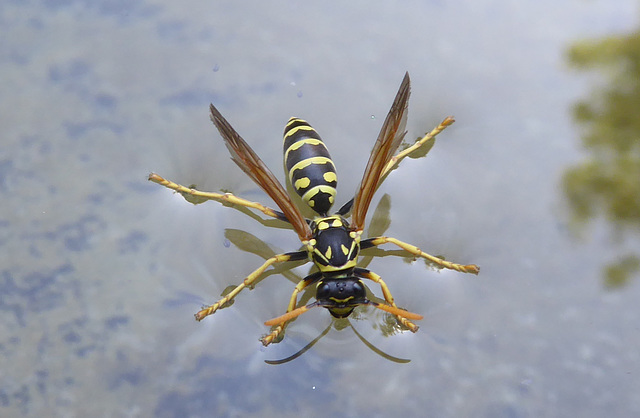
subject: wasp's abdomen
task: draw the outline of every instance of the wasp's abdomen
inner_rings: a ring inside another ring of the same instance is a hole
[[[285,127],[284,136],[284,159],[287,172],[292,185],[300,197],[317,213],[324,215],[329,211],[335,199],[336,194],[337,178],[335,167],[328,151],[317,132],[304,120],[296,118],[291,118]]]

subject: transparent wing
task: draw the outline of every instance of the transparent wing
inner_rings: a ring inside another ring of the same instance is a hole
[[[264,163],[235,130],[231,126],[218,110],[211,103],[210,108],[212,121],[219,131],[224,140],[226,145],[232,156],[233,161],[257,184],[270,196],[282,211],[297,233],[302,241],[310,239],[312,235],[311,231],[305,219],[300,212],[298,208],[294,205],[286,191],[274,175]]]
[[[371,200],[383,178],[383,174],[387,165],[400,145],[406,133],[405,129],[410,91],[410,75],[406,73],[389,112],[385,120],[371,154],[362,180],[356,194],[352,211],[352,226],[357,230],[363,230],[366,216]]]

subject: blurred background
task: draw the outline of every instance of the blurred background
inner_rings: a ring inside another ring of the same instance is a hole
[[[271,416],[428,416],[445,417],[638,416],[640,410],[639,346],[640,248],[640,47],[638,3],[630,0],[508,1],[427,1],[380,2],[136,1],[33,0],[0,4],[0,124],[0,416],[258,417]],[[308,266],[298,267],[287,277],[274,273],[237,297],[234,305],[197,324],[192,315],[203,305],[215,302],[226,287],[239,283],[264,260],[238,246],[237,234],[247,233],[274,252],[298,250],[300,243],[293,231],[266,227],[239,212],[210,201],[195,207],[169,190],[147,181],[149,172],[208,191],[227,190],[251,200],[273,204],[232,162],[207,113],[212,101],[283,182],[281,133],[289,116],[304,117],[321,133],[338,169],[340,205],[354,195],[373,144],[406,70],[413,79],[406,138],[416,138],[452,114],[457,122],[442,133],[425,159],[407,159],[385,182],[373,202],[370,215],[386,193],[390,203],[387,234],[457,262],[481,265],[480,276],[440,271],[397,257],[377,258],[368,266],[383,277],[401,307],[424,315],[419,333],[383,333],[384,314],[363,309],[349,323],[387,358],[368,348],[349,326],[334,326],[311,350],[278,367],[263,362],[289,357],[333,324],[327,311],[315,309],[291,324],[283,342],[263,348],[257,339],[269,330],[262,322],[284,312],[296,278],[308,274]]]

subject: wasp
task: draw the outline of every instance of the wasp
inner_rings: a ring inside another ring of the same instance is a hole
[[[266,215],[289,223],[302,243],[302,250],[273,255],[221,299],[196,313],[195,318],[199,321],[228,305],[244,288],[251,286],[269,267],[279,263],[298,261],[312,261],[318,270],[299,281],[291,296],[285,313],[264,323],[272,329],[260,339],[264,346],[282,338],[286,325],[293,319],[315,307],[325,307],[335,318],[347,318],[359,305],[369,305],[394,315],[401,326],[413,332],[419,329],[412,321],[423,319],[421,315],[398,308],[387,285],[379,275],[357,265],[360,251],[385,244],[393,244],[416,257],[424,258],[437,267],[475,274],[479,273],[478,266],[457,264],[423,252],[420,248],[391,237],[384,236],[363,238],[366,215],[374,194],[384,179],[407,156],[416,151],[455,121],[452,117],[446,117],[439,126],[407,148],[395,155],[404,139],[410,92],[410,77],[406,73],[372,150],[364,174],[354,197],[334,213],[330,214],[336,196],[337,172],[328,150],[318,133],[304,120],[294,117],[286,124],[283,143],[284,159],[289,181],[303,202],[315,212],[313,219],[306,219],[282,185],[265,164],[222,115],[214,105],[210,104],[210,117],[223,139],[234,162],[278,205],[279,211],[255,202],[249,201],[229,193],[204,192],[169,181],[154,173],[149,174],[150,180],[180,193],[194,203],[215,200],[229,206],[249,208],[262,212]],[[363,278],[380,285],[385,303],[380,303],[367,299]],[[298,294],[310,286],[315,286],[315,302],[297,308]]]

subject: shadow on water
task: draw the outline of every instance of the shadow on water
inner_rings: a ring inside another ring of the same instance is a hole
[[[616,244],[617,258],[608,262],[603,268],[603,281],[606,288],[617,288],[627,285],[632,277],[640,274],[640,254],[625,250],[624,245],[626,240],[636,239],[640,230],[640,119],[637,114],[640,107],[640,31],[625,35],[606,37],[601,39],[581,41],[571,46],[567,52],[568,62],[577,69],[600,72],[602,83],[592,89],[591,97],[574,104],[573,119],[583,128],[582,144],[587,153],[583,161],[568,169],[563,175],[563,188],[570,207],[574,232],[582,232],[588,224],[598,218],[607,219]]]

